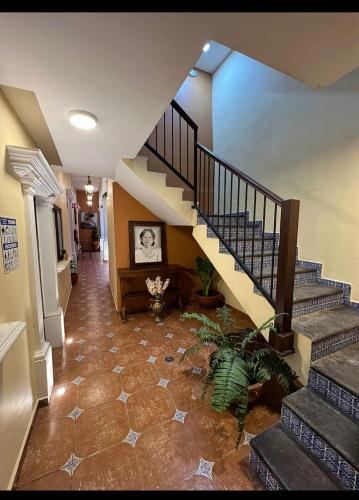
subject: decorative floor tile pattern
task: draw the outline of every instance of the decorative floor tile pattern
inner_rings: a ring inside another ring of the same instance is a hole
[[[137,439],[138,439],[141,434],[141,433],[136,432],[131,429],[130,430],[128,434],[122,441],[123,442],[128,443],[132,446],[135,447]]]
[[[184,423],[185,419],[186,416],[188,412],[184,412],[180,410],[176,409],[176,412],[172,420],[175,420],[179,422]]]
[[[77,385],[79,385],[86,379],[80,376],[78,376],[73,380],[70,382]]]
[[[81,409],[77,407],[76,407],[66,416],[72,418],[75,422],[83,412],[84,410]]]
[[[72,453],[68,460],[60,469],[66,471],[71,477],[77,467],[82,461],[84,459],[77,457]]]
[[[210,350],[205,346],[203,356],[179,365],[179,360],[192,335],[196,343],[195,330],[198,325],[196,321],[181,319],[181,314],[177,309],[165,311],[162,323],[155,325],[150,311],[130,316],[124,325],[116,312],[108,282],[108,265],[102,262],[98,252],[89,259],[87,254],[79,259],[79,281],[72,289],[65,319],[65,348],[53,348],[55,395],[46,409],[52,419],[36,418],[33,429],[41,429],[42,435],[51,435],[55,423],[64,435],[57,440],[73,447],[63,452],[63,459],[59,462],[59,449],[50,454],[39,433],[31,432],[36,443],[29,442],[24,459],[35,460],[34,451],[47,462],[36,462],[37,472],[32,478],[25,469],[23,481],[21,469],[15,486],[24,489],[46,488],[49,469],[55,474],[66,475],[65,488],[91,490],[93,477],[110,490],[112,483],[106,479],[116,472],[116,464],[110,460],[93,469],[91,464],[112,453],[114,442],[122,443],[123,463],[131,463],[135,469],[128,472],[138,478],[138,482],[131,484],[130,489],[141,490],[146,482],[148,468],[154,471],[166,464],[173,467],[171,489],[203,489],[203,485],[210,484],[212,489],[243,490],[241,479],[242,457],[248,457],[250,446],[242,446],[229,452],[238,454],[238,460],[233,460],[233,470],[226,470],[224,476],[215,472],[216,462],[200,451],[205,440],[208,452],[218,444],[210,437],[217,435],[217,441],[223,439],[219,424],[206,423],[206,431],[194,441],[188,438],[192,413],[202,405],[209,408],[209,402],[198,397],[201,383],[198,376],[207,372]],[[260,433],[273,424],[273,413],[263,411],[263,405],[252,410],[246,421],[247,442],[253,433]],[[81,429],[82,449],[87,449],[86,443],[96,441],[97,451],[88,455],[76,452],[76,437]],[[156,475],[154,489],[166,489],[171,478],[163,473]],[[217,311],[201,309],[192,302],[187,309],[206,314],[213,320]],[[251,326],[244,315],[235,310],[234,315],[240,328]],[[142,425],[144,417],[151,422],[151,427],[145,427],[142,433],[136,431],[136,422]],[[128,382],[127,372],[137,380],[133,391],[124,387]],[[234,418],[233,432],[237,431],[236,418],[227,412],[222,421]],[[121,342],[136,335],[135,341],[128,347]],[[156,447],[150,450],[140,444],[154,442]],[[250,478],[254,489],[260,488],[254,475]],[[280,421],[280,401],[274,417]],[[228,456],[229,449],[219,453],[220,458]],[[148,413],[159,415],[158,419],[148,419]],[[130,363],[125,364],[126,356],[131,356],[135,353]],[[96,371],[88,372],[87,360]],[[90,421],[96,424],[96,437]],[[106,414],[106,421],[95,422]],[[137,401],[128,411],[131,400]],[[247,465],[243,463],[243,471],[247,471]],[[139,360],[142,350],[146,355]],[[81,481],[75,479],[81,476]]]

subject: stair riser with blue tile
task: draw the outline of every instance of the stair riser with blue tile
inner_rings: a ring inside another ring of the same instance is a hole
[[[262,231],[260,227],[255,227],[253,231],[253,226],[244,228],[242,227],[233,227],[231,228],[227,226],[223,227],[224,226],[213,226],[222,238],[229,242],[230,238],[233,243],[238,239],[253,239],[253,232],[255,238],[262,236]],[[207,237],[217,237],[213,230],[207,226]]]
[[[322,340],[322,341],[312,344],[312,348],[311,361],[315,361],[323,357],[338,351],[356,342],[359,342],[359,326],[350,330],[345,331]]]
[[[277,491],[283,489],[275,478],[272,474],[270,470],[257,454],[256,454],[251,447],[249,458],[249,462],[252,469],[256,474],[259,480],[265,489],[271,491]]]
[[[358,422],[359,424],[359,398],[334,382],[328,379],[313,369],[309,370],[308,388],[313,392],[317,394],[343,413],[345,415]]]
[[[261,252],[262,248],[262,240],[255,240],[253,244],[252,239],[246,240],[245,245],[247,255],[251,255],[252,249],[256,253]],[[231,247],[234,252],[238,251],[239,255],[242,256],[244,247],[244,240],[238,240],[236,249],[236,244],[234,240],[231,243]],[[264,251],[272,251],[274,242],[270,239],[264,239],[263,243],[263,247]],[[220,242],[220,253],[229,253],[225,246]],[[277,242],[275,245],[275,252],[278,253],[279,246]],[[214,238],[216,236],[210,236]],[[229,240],[228,243],[229,246]]]
[[[287,407],[283,403],[282,407],[281,422],[293,435],[297,441],[319,460],[330,473],[337,477],[345,489],[352,490],[359,490],[359,472],[354,469],[343,457],[318,435],[304,422]]]
[[[296,285],[312,283],[316,283],[316,277],[315,273],[304,272],[306,273],[295,273],[294,284]],[[267,277],[262,279],[262,284],[266,291],[270,294],[271,286],[271,277]],[[273,289],[276,289],[277,282],[277,278],[275,275],[273,278]],[[261,292],[254,285],[254,292],[260,294]],[[241,270],[240,266],[236,262],[236,270]]]

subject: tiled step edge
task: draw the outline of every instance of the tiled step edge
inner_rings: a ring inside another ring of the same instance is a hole
[[[359,423],[359,398],[345,389],[316,371],[315,369],[311,368],[309,372],[308,387],[311,391],[317,394],[346,415]]]
[[[267,490],[335,490],[340,489],[339,482],[335,479],[331,478],[322,468],[319,461],[309,455],[281,423],[277,423],[259,435],[253,438],[250,443],[250,464],[256,473],[260,481]]]
[[[354,343],[359,342],[359,327],[355,327],[355,328],[336,334],[321,340],[312,344],[311,359],[312,362],[342,349]]]
[[[353,466],[346,461],[338,452],[305,422],[287,406],[285,402],[286,398],[284,397],[281,414],[281,422],[292,434],[297,441],[304,447],[308,449],[316,458],[320,460],[323,465],[334,477],[338,478],[345,489],[359,491],[359,472],[355,470]],[[347,418],[343,415],[343,419]],[[333,439],[335,442],[335,435]]]
[[[331,294],[333,295],[319,297],[304,301],[293,304],[293,317],[303,316],[303,315],[312,313],[320,310],[324,310],[329,309],[336,306],[342,305],[343,301],[343,295],[341,291],[339,294]]]

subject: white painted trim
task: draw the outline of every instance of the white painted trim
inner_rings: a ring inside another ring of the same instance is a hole
[[[44,197],[54,197],[60,195],[64,190],[58,181],[53,171],[42,153],[40,149],[19,147],[8,145],[6,147],[10,160],[10,166],[13,174],[23,185],[25,189],[35,196]]]
[[[69,301],[71,293],[73,286],[72,288],[72,284],[71,283],[71,288],[70,288],[66,302],[65,307],[63,310],[63,313],[65,319],[66,314]]]
[[[24,331],[26,327],[26,323],[21,321],[13,322],[4,323],[0,324],[0,362],[1,362],[16,340],[20,334]]]
[[[35,396],[33,409],[32,411],[29,420],[25,433],[19,452],[18,456],[15,463],[13,471],[11,475],[9,483],[6,490],[10,490],[14,487],[13,486],[19,466],[22,455],[23,454],[27,439],[30,432],[36,411],[39,403],[39,399]]]

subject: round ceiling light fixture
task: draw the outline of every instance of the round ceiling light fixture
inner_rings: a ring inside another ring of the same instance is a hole
[[[207,52],[210,48],[210,44],[208,43],[206,43],[203,47],[203,52]]]
[[[88,112],[79,110],[73,110],[68,113],[69,121],[70,119],[71,124],[78,128],[89,130],[95,128],[97,123],[97,119],[96,116]]]
[[[90,176],[88,176],[88,180],[86,185],[85,186],[85,191],[87,195],[92,195],[94,191],[94,187],[92,183],[91,182]]]
[[[191,69],[188,74],[191,77],[196,77],[198,76],[198,72],[194,69]]]
[[[87,202],[87,206],[92,207],[93,203],[92,200],[87,200],[86,204]]]

